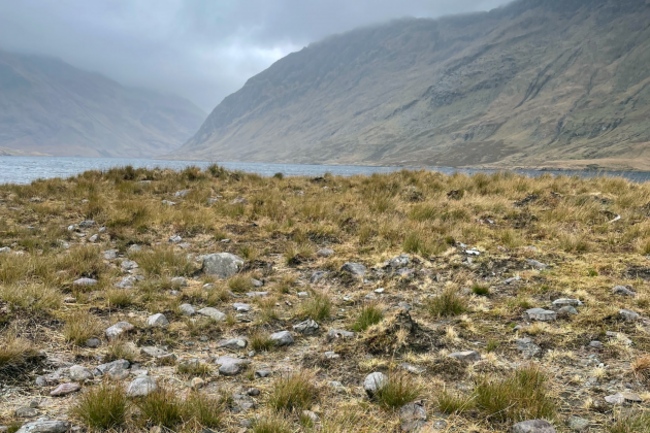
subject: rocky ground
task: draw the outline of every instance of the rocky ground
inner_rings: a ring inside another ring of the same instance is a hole
[[[538,433],[581,431],[621,433],[649,431],[650,331],[648,281],[650,277],[650,187],[619,179],[525,178],[512,175],[447,176],[419,171],[369,177],[263,178],[212,167],[204,172],[118,169],[106,173],[88,172],[76,178],[0,186],[0,426],[0,431],[56,433],[85,430],[220,431],[238,432],[347,431],[497,432]]]

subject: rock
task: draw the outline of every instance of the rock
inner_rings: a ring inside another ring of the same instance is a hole
[[[240,204],[247,205],[248,203],[247,199],[243,197],[239,196],[241,197],[237,197],[230,203],[233,204]]]
[[[589,348],[601,350],[604,346],[603,343],[599,341],[595,340],[594,340],[589,343]]]
[[[448,357],[457,359],[461,361],[467,362],[472,361],[478,361],[481,359],[481,355],[478,352],[474,351],[466,351],[462,352],[456,352],[449,355],[448,356]]]
[[[255,372],[255,376],[259,378],[263,378],[271,376],[272,372],[268,370],[259,370]]]
[[[247,291],[246,296],[251,298],[260,297],[264,297],[268,295],[268,292],[248,292]]]
[[[15,410],[15,416],[21,418],[32,418],[38,415],[38,411],[35,409],[26,405]]]
[[[313,272],[310,278],[310,284],[317,284],[327,276],[327,272],[323,271],[317,271]]]
[[[85,367],[78,365],[71,366],[68,371],[68,374],[71,380],[77,382],[83,382],[86,380],[92,379],[94,376],[91,370]]]
[[[115,284],[115,287],[121,289],[129,289],[133,288],[137,280],[134,276],[126,276],[119,282]]]
[[[590,422],[587,420],[583,418],[576,416],[570,416],[567,422],[567,425],[571,430],[581,432],[585,431],[588,429]]]
[[[181,190],[176,192],[174,195],[174,197],[184,197],[191,191],[188,189],[184,189],[186,190]]]
[[[251,283],[255,288],[259,288],[264,286],[264,282],[260,280],[253,278],[250,279]]]
[[[342,338],[353,338],[356,334],[353,332],[342,330],[335,329],[331,329],[327,334],[326,338],[327,342],[331,342],[337,339]]]
[[[101,345],[101,341],[97,338],[94,337],[89,339],[86,342],[86,346],[90,348],[96,348],[100,346]]]
[[[238,312],[248,312],[252,310],[252,308],[249,304],[241,303],[234,303],[233,306],[234,310]]]
[[[308,424],[314,425],[320,422],[320,419],[317,414],[309,410],[303,410],[301,416],[302,420],[307,420]]]
[[[241,369],[241,367],[237,364],[231,363],[229,364],[224,364],[219,367],[219,372],[221,375],[228,376],[234,376],[240,373]]]
[[[61,379],[61,375],[57,370],[57,372],[37,377],[35,381],[36,386],[40,387],[51,386],[57,384],[58,384]]]
[[[528,264],[534,268],[539,270],[543,270],[548,268],[548,265],[540,262],[536,260],[535,260],[530,259],[526,260]]]
[[[627,286],[617,285],[612,289],[612,293],[625,296],[635,297],[636,293],[633,291],[631,286]]]
[[[171,236],[168,240],[169,243],[172,243],[177,244],[182,242],[182,237],[177,235],[173,235],[175,236]]]
[[[514,276],[516,277],[511,277],[505,280],[504,279],[504,284],[509,285],[519,281],[521,281],[522,278],[519,276]]]
[[[109,341],[114,339],[122,335],[123,333],[128,332],[134,329],[134,326],[127,322],[123,321],[119,322],[105,330],[105,335]]]
[[[25,424],[19,429],[18,429],[16,433],[65,433],[70,429],[71,425],[68,421],[52,420],[37,420],[37,421]]]
[[[207,201],[208,205],[210,205],[215,204],[219,202],[219,198],[208,198]]]
[[[326,359],[337,359],[341,356],[332,351],[328,351],[323,354]]]
[[[95,225],[95,221],[93,220],[87,220],[80,222],[78,225],[79,228],[89,228],[94,226]]]
[[[6,253],[10,253],[11,252],[11,248],[9,247],[1,247],[0,250],[0,254]]]
[[[383,265],[384,268],[390,268],[395,269],[407,267],[410,263],[410,258],[408,254],[403,254],[399,256],[398,256],[386,261]]]
[[[88,238],[88,240],[89,242],[94,243],[98,241],[99,239],[99,235],[97,234],[95,234]]]
[[[129,386],[127,392],[127,396],[132,397],[144,397],[157,390],[158,388],[155,377],[150,376],[140,376],[133,380]]]
[[[363,385],[364,389],[368,395],[371,399],[377,391],[382,388],[388,384],[388,377],[384,373],[378,372],[374,372],[366,376],[364,380]]]
[[[408,403],[400,408],[399,415],[401,430],[405,432],[411,432],[416,431],[423,427],[426,422],[427,416],[425,408],[421,404],[415,403]]]
[[[175,202],[167,200],[162,200],[162,204],[166,206],[175,206],[176,204]]]
[[[542,309],[543,308],[533,308],[526,311],[523,315],[524,320],[531,321],[553,321],[557,319],[557,314],[555,311]]]
[[[224,279],[228,278],[236,274],[240,270],[244,263],[243,259],[235,255],[228,253],[219,253],[207,255],[203,258],[203,264],[202,269],[204,273]]]
[[[304,292],[298,292],[297,295],[298,297],[303,299],[308,298],[311,296],[308,294],[310,293],[302,291]]]
[[[164,357],[168,355],[168,352],[164,349],[151,346],[147,346],[142,348],[141,348],[140,352],[141,354],[151,358],[159,358]]]
[[[318,323],[311,319],[307,319],[307,320],[298,324],[293,326],[294,331],[298,332],[304,335],[313,335],[318,331],[319,327]]]
[[[188,285],[187,279],[183,277],[175,277],[170,280],[171,282],[172,287],[176,288],[180,288],[187,287]]]
[[[130,368],[130,361],[122,359],[118,360],[112,362],[100,365],[92,372],[96,376],[101,376],[107,374],[118,374]]]
[[[105,260],[113,260],[117,258],[118,252],[117,250],[113,249],[109,250],[108,250],[103,253],[103,256]]]
[[[195,390],[202,388],[205,384],[205,381],[202,379],[198,377],[194,377],[190,382],[190,387]]]
[[[166,317],[162,313],[158,313],[151,316],[147,319],[147,325],[150,327],[163,327],[169,324],[169,323]]]
[[[221,348],[225,348],[233,350],[238,350],[246,348],[248,344],[247,340],[242,338],[235,338],[231,339],[225,340],[219,342],[218,345]]]
[[[293,338],[290,332],[288,331],[280,331],[282,332],[278,332],[271,335],[270,338],[274,343],[277,346],[285,346],[292,345],[294,342]]]
[[[128,260],[126,260],[121,263],[121,269],[124,271],[130,271],[139,267],[139,265],[134,261]]]
[[[399,365],[399,366],[406,371],[412,374],[419,374],[417,375],[424,373],[426,370],[426,368],[418,366],[408,363],[403,363]]]
[[[193,306],[189,304],[184,304],[180,305],[179,310],[180,314],[187,316],[192,316],[196,314],[196,312]]]
[[[569,299],[561,298],[563,299],[558,299],[554,301],[552,303],[554,307],[558,307],[558,308],[566,306],[571,306],[575,307],[578,306],[582,306],[583,304],[580,300],[574,299]]]
[[[227,316],[223,313],[216,309],[212,307],[206,307],[198,311],[198,314],[209,317],[214,320],[217,321],[221,321],[225,320]]]
[[[405,302],[399,302],[398,305],[398,307],[403,309],[407,311],[410,311],[412,307],[411,306],[411,305]]]
[[[73,282],[73,286],[83,287],[86,286],[93,286],[97,284],[99,282],[95,279],[91,278],[79,278]]]
[[[620,317],[624,320],[627,321],[635,321],[639,320],[640,316],[639,314],[631,310],[625,309],[621,309],[619,312]]]
[[[142,249],[142,247],[140,245],[136,244],[131,244],[133,245],[129,246],[128,251],[130,253],[136,253],[141,251]]]
[[[80,384],[74,382],[65,383],[61,384],[56,388],[52,391],[50,393],[51,396],[63,396],[75,392],[79,391],[81,388]]]
[[[544,420],[530,420],[528,421],[520,422],[512,426],[512,433],[556,433],[555,428],[548,422]]]
[[[353,263],[347,263],[342,266],[341,271],[345,272],[357,277],[362,277],[364,276],[366,272],[366,268],[363,264]]]
[[[413,278],[415,274],[415,270],[408,268],[401,268],[395,271],[395,275],[400,277],[407,278]]]
[[[532,358],[536,356],[541,352],[541,348],[533,342],[533,340],[529,338],[516,339],[516,343],[517,349],[521,351],[524,357],[524,358],[528,359]]]
[[[626,402],[635,403],[640,403],[644,400],[637,394],[629,392],[623,392],[612,395],[606,396],[605,399],[606,402],[612,404],[622,404]]]
[[[567,317],[573,315],[577,315],[578,311],[572,306],[565,306],[556,311],[559,316]]]
[[[318,250],[317,253],[316,253],[318,257],[322,257],[327,258],[331,256],[335,253],[334,250],[328,248],[325,248]]]

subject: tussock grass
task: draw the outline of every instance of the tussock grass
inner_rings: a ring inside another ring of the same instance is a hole
[[[274,342],[269,335],[260,331],[256,331],[250,336],[249,340],[251,348],[257,352],[265,352],[270,350],[274,346]]]
[[[312,291],[311,296],[302,306],[302,314],[304,317],[308,317],[317,322],[321,322],[329,319],[331,314],[332,304],[331,300],[326,292],[322,291]]]
[[[371,326],[377,324],[383,320],[384,316],[382,309],[376,305],[368,305],[363,307],[360,313],[355,322],[352,326],[352,329],[357,332],[361,332],[366,330]]]
[[[107,348],[104,360],[107,362],[111,362],[117,360],[123,359],[127,360],[132,363],[137,359],[138,355],[137,347],[131,343],[124,341],[120,339],[117,339],[110,342]]]
[[[177,372],[187,378],[200,377],[206,377],[210,375],[213,369],[211,365],[197,360],[198,361],[190,361],[179,363],[177,366]]]
[[[255,419],[251,431],[254,433],[293,433],[294,429],[290,422],[281,414],[269,413]]]
[[[2,341],[0,341],[0,377],[8,380],[14,378],[22,377],[36,366],[40,365],[44,358],[34,345],[27,340],[16,338],[12,336],[8,336]]]
[[[413,401],[422,396],[423,390],[422,386],[410,377],[405,374],[399,373],[389,375],[387,383],[383,387],[379,388],[373,397],[384,409],[397,409],[406,404]]]
[[[139,252],[133,253],[129,256],[137,262],[140,268],[150,276],[157,277],[165,277],[190,276],[194,271],[194,264],[189,261],[186,254],[175,252],[172,246],[159,246],[150,250],[144,249]]]
[[[439,295],[429,299],[426,305],[426,307],[430,315],[434,317],[444,317],[457,316],[467,311],[467,302],[465,298],[459,295],[455,287],[449,286],[443,290],[443,292]]]
[[[319,393],[318,387],[314,384],[314,380],[313,376],[305,371],[303,371],[276,380],[272,387],[271,394],[268,402],[269,406],[277,411],[289,411],[307,409],[317,400]]]
[[[217,428],[222,424],[224,407],[223,402],[218,398],[211,397],[197,392],[192,392],[187,397],[183,405],[183,420],[186,424],[190,423],[194,423],[207,428]]]
[[[103,328],[101,323],[97,317],[86,311],[76,311],[65,315],[65,324],[63,328],[63,335],[68,342],[78,345],[84,345],[88,339],[101,335]]]
[[[97,385],[86,389],[76,401],[71,409],[71,413],[81,419],[86,426],[94,430],[107,430],[121,428],[126,422],[130,404],[123,387],[121,383],[112,383],[105,381]]]
[[[58,309],[61,305],[63,296],[55,287],[38,283],[29,283],[25,285],[19,284],[15,284],[4,286],[0,286],[0,298],[6,302],[14,309],[21,309],[29,311],[33,313],[38,312],[47,312],[50,310]]]
[[[472,396],[465,396],[458,393],[454,393],[450,392],[445,389],[437,395],[437,403],[440,411],[447,414],[459,414],[474,407]]]
[[[228,281],[228,286],[232,292],[237,293],[245,293],[251,291],[253,287],[250,276],[246,275],[238,275],[231,277]]]
[[[135,403],[140,410],[143,421],[153,425],[172,429],[183,421],[184,410],[183,403],[180,399],[178,393],[164,385],[159,385],[158,389],[144,397],[139,398]]]
[[[614,422],[607,426],[607,433],[650,433],[650,412],[644,411],[646,412],[634,412],[626,414],[617,413]]]

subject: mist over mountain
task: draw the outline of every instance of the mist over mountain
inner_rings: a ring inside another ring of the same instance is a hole
[[[189,101],[182,98],[142,89],[125,87],[101,75],[80,70],[60,60],[47,57],[4,52],[0,51],[0,146],[5,154],[37,153],[58,156],[121,157],[149,157],[162,155],[177,149],[198,129],[207,114]]]
[[[577,166],[596,165],[624,168],[650,168],[650,3],[645,0],[520,0],[489,12],[435,19],[405,19],[332,36],[281,59],[266,70],[248,80],[244,87],[217,106],[194,136],[171,156],[234,161],[480,166]]]

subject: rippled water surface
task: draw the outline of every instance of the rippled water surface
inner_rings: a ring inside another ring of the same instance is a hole
[[[133,159],[99,158],[35,157],[0,157],[0,183],[15,183],[24,184],[40,178],[67,177],[73,176],[88,170],[104,170],[114,167],[130,165],[134,167],[183,169],[188,166],[194,165],[204,168],[208,166],[213,162]],[[229,169],[255,173],[265,176],[271,176],[277,173],[282,173],[286,176],[317,176],[327,173],[346,176],[361,174],[386,173],[406,168],[404,167],[392,167],[312,165],[248,163],[231,163],[225,162],[218,164]],[[602,172],[514,170],[518,173],[533,176],[538,176],[545,173],[573,175],[584,177],[591,177],[600,175],[624,177],[639,182],[644,182],[650,180],[650,172]],[[426,169],[451,174],[455,172],[471,173],[482,172],[495,172],[491,170],[457,169],[448,167],[406,167],[413,169]]]

